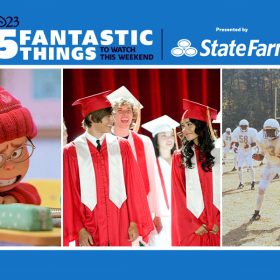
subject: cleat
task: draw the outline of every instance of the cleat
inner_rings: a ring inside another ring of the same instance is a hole
[[[237,189],[241,189],[245,187],[244,186],[242,183],[240,183]]]
[[[261,216],[260,217],[259,211],[255,211],[255,212],[251,218],[250,220],[251,224],[252,222],[260,220]]]
[[[230,171],[233,172],[231,171],[236,171],[237,170],[234,166],[232,170]]]
[[[254,180],[251,184],[251,190],[254,190],[255,188],[255,184]]]
[[[279,179],[279,175],[277,173],[274,178],[272,178],[274,179],[272,180]]]

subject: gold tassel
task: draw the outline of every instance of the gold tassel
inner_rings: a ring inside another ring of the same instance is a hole
[[[213,129],[211,120],[209,107],[207,105],[207,113],[208,125],[209,133],[213,141],[216,141],[217,139],[215,135],[215,133]]]
[[[139,130],[141,123],[141,110],[139,105],[137,108],[137,114],[136,121],[134,126],[133,131],[137,133]]]
[[[180,149],[179,148],[178,141],[177,137],[176,128],[173,128],[174,137],[175,141],[176,150]]]

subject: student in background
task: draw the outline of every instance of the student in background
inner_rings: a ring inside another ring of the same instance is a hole
[[[176,127],[180,125],[175,120],[165,115],[146,123],[142,125],[143,128],[151,132],[153,137],[153,141],[155,152],[157,159],[157,163],[162,185],[162,190],[164,194],[164,201],[160,201],[169,209],[169,215],[161,218],[162,224],[162,231],[158,234],[154,232],[153,233],[150,238],[150,245],[155,246],[162,247],[171,246],[171,170],[172,156],[176,148],[175,140],[176,138]]]
[[[150,138],[144,135],[137,133],[140,121],[140,111],[143,107],[137,99],[132,94],[128,89],[123,86],[108,95],[108,98],[112,104],[113,109],[114,125],[112,128],[112,133],[117,136],[127,139],[131,147],[136,160],[139,167],[141,176],[144,183],[147,198],[155,229],[159,234],[162,229],[161,218],[168,215],[168,208],[160,202],[165,200],[164,199],[156,161],[156,158],[152,142]]]

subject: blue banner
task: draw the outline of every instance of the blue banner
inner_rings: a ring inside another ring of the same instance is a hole
[[[167,251],[63,251],[0,251],[2,271],[2,277],[31,279],[37,279],[43,275],[48,278],[65,279],[68,277],[75,278],[81,278],[90,276],[91,279],[114,279],[116,278],[127,279],[142,277],[149,279],[156,276],[156,279],[201,279],[205,278],[224,279],[262,279],[277,273],[279,255],[279,251]]]
[[[280,38],[276,20],[278,16],[273,4],[260,7],[254,7],[247,3],[239,1],[231,5],[217,0],[215,4],[203,3],[162,3],[158,5],[151,1],[145,4],[141,3],[133,10],[129,1],[123,1],[119,3],[108,4],[107,8],[98,3],[75,7],[70,5],[66,7],[58,3],[45,7],[36,13],[23,7],[9,10],[1,9],[0,20],[0,65],[7,65],[173,65],[279,65]]]

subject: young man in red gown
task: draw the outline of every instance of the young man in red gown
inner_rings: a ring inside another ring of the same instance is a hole
[[[153,229],[153,226],[144,190],[143,183],[137,164],[129,144],[127,140],[119,139],[110,133],[113,120],[111,114],[111,105],[107,98],[109,91],[77,100],[73,105],[80,105],[84,119],[83,124],[86,132],[64,147],[63,167],[64,195],[63,199],[64,205],[64,245],[75,240],[77,245],[82,246],[129,246],[140,235],[146,238]]]

